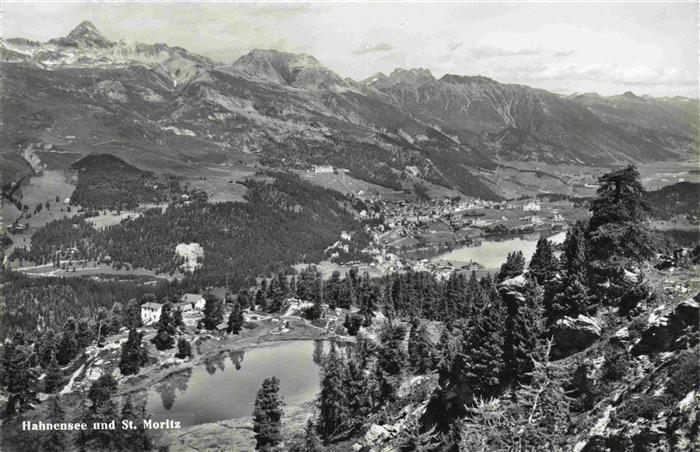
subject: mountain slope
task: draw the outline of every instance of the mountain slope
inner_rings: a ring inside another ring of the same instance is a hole
[[[427,69],[395,70],[388,76],[379,74],[361,83],[339,77],[311,56],[256,49],[227,66],[175,46],[109,40],[87,21],[63,37],[42,44],[17,37],[0,41],[3,59],[2,76],[6,94],[2,154],[18,156],[25,144],[38,141],[60,145],[77,154],[108,153],[123,157],[149,170],[194,174],[211,165],[257,160],[270,165],[301,169],[327,164],[346,169],[357,178],[396,189],[412,188],[416,177],[475,196],[498,200],[498,187],[489,188],[477,174],[496,169],[500,162],[516,160],[594,164],[611,164],[677,158],[696,148],[695,135],[697,102],[680,99],[599,99],[588,95],[567,97],[519,85],[506,85],[484,77],[445,76],[438,80]]]
[[[651,99],[635,106],[612,122],[604,107],[616,101],[612,98],[601,98],[602,102],[593,102],[589,96],[567,97],[520,85],[502,84],[483,76],[467,77],[449,74],[437,80],[423,70],[396,70],[389,77],[378,75],[366,81],[366,85],[419,119],[435,122],[467,142],[474,142],[474,134],[480,135],[481,146],[489,147],[497,154],[505,158],[603,164],[622,162],[644,162],[677,158],[698,147],[693,141],[698,124],[697,115],[697,103],[690,100],[671,102]],[[660,127],[653,120],[666,113]]]

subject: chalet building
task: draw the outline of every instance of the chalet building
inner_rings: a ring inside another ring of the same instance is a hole
[[[205,305],[205,300],[203,296],[199,294],[195,293],[187,293],[180,297],[179,302],[175,305],[180,307],[180,305],[184,306],[184,303],[189,303],[193,309],[199,310],[203,310]],[[182,310],[185,311],[185,309]]]
[[[143,324],[146,325],[157,322],[160,318],[162,307],[162,303],[148,302],[141,305],[141,319]]]
[[[523,211],[540,212],[541,208],[540,204],[536,202],[529,202],[523,206]]]
[[[182,312],[188,312],[193,310],[194,309],[193,304],[187,301],[180,301],[178,302],[173,304],[173,310],[178,310],[178,309]]]

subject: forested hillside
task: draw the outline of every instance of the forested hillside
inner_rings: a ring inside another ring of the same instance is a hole
[[[181,190],[177,181],[171,177],[165,176],[158,177],[153,173],[140,170],[119,158],[109,154],[91,154],[72,164],[70,167],[78,171],[78,179],[76,187],[70,200],[71,204],[81,206],[88,209],[127,209],[134,208],[143,203],[155,203],[167,201],[179,195]]]
[[[262,173],[263,179],[250,179],[245,182],[248,188],[244,202],[209,203],[201,192],[191,193],[165,210],[151,208],[138,218],[124,220],[119,224],[96,231],[80,216],[51,222],[34,232],[31,249],[17,248],[12,258],[42,263],[57,262],[62,259],[103,261],[107,259],[117,268],[126,266],[173,274],[183,263],[183,258],[174,252],[178,244],[198,243],[204,250],[201,266],[188,278],[204,286],[223,285],[238,289],[246,279],[300,262],[322,261],[326,248],[339,240],[343,231],[353,236],[348,252],[354,253],[366,245],[368,238],[343,198],[339,193],[313,185],[292,174],[277,172]]]

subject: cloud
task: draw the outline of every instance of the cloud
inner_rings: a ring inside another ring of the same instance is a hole
[[[353,51],[353,54],[358,55],[363,55],[371,53],[376,53],[387,52],[391,51],[395,49],[391,44],[384,42],[380,42],[373,45],[367,45],[363,47],[357,49]]]
[[[275,4],[277,5],[272,5],[253,8],[250,13],[251,15],[263,18],[280,19],[288,19],[308,12],[311,10],[310,6],[306,4],[289,5],[285,5]]]
[[[475,58],[497,58],[501,57],[524,56],[540,55],[542,51],[533,48],[527,49],[512,50],[492,47],[476,47],[469,49],[468,53]]]
[[[626,66],[597,63],[587,65],[571,64],[558,65],[551,63],[539,63],[534,63],[518,65],[502,65],[494,68],[499,77],[529,81],[587,81],[611,83],[627,86],[673,86],[684,87],[696,85],[698,80],[675,67],[663,66],[652,67],[643,65]]]
[[[529,57],[533,56],[546,57],[555,57],[559,58],[569,56],[575,53],[573,50],[563,50],[555,51],[548,49],[534,48],[508,49],[486,46],[479,47],[475,47],[468,50],[468,53],[471,57],[480,59],[493,58],[522,57]]]

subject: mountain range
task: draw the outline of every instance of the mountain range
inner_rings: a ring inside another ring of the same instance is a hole
[[[607,98],[593,93],[565,96],[526,86],[500,83],[487,77],[448,74],[436,79],[428,69],[397,69],[388,75],[380,73],[360,82],[337,75],[310,55],[255,49],[228,65],[174,46],[110,41],[87,20],[65,36],[42,43],[20,38],[3,39],[0,43],[4,92],[2,156],[5,181],[21,171],[20,152],[31,142],[51,143],[60,151],[73,154],[112,153],[149,170],[168,170],[175,173],[196,172],[197,167],[255,161],[266,165],[303,168],[312,165],[332,165],[346,169],[356,178],[399,190],[419,181],[455,189],[469,195],[499,199],[499,188],[479,175],[513,161],[606,166],[683,159],[697,152],[698,100],[679,97],[655,98],[628,93]]]

